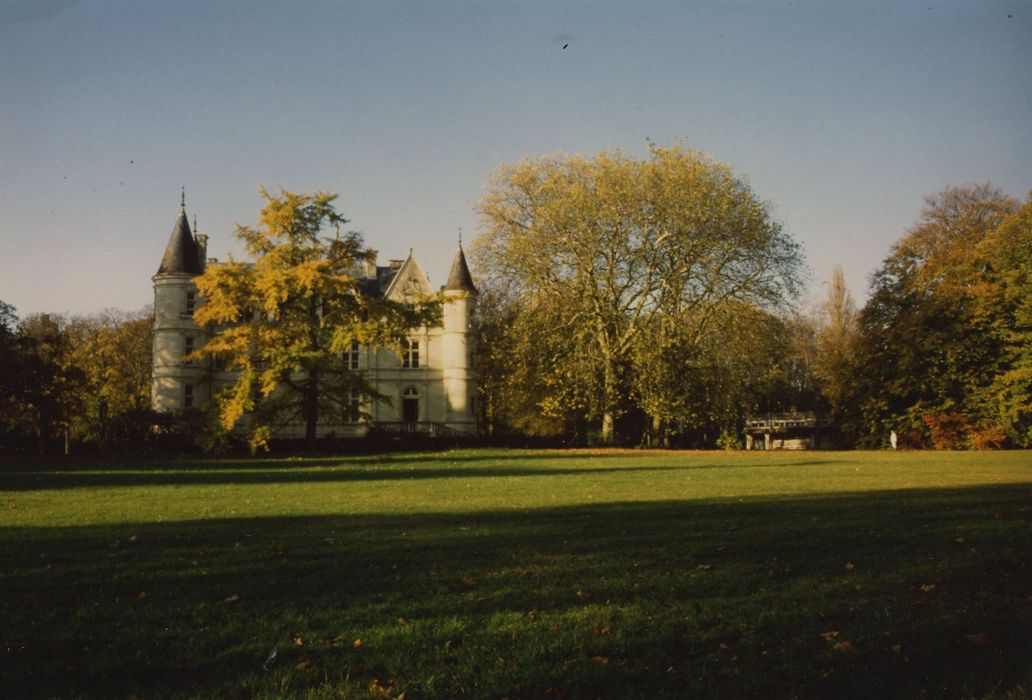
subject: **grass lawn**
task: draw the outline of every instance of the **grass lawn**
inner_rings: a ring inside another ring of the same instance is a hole
[[[472,450],[339,458],[122,461],[0,459],[0,688],[3,697],[396,697],[847,697],[1032,698],[1032,453],[665,453]]]

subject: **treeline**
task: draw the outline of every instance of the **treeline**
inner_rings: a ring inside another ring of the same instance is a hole
[[[895,244],[872,279],[867,304],[858,309],[838,269],[832,273],[819,309],[798,312],[803,262],[802,250],[732,169],[688,148],[651,146],[646,160],[613,151],[586,157],[548,157],[501,167],[479,205],[483,229],[474,252],[480,294],[476,359],[481,430],[492,441],[538,438],[567,443],[738,448],[747,415],[813,411],[826,426],[825,441],[841,447],[883,448],[894,430],[903,447],[940,449],[1032,447],[1032,194],[1024,204],[988,184],[950,188],[927,198],[920,220]],[[269,195],[260,230],[238,229],[258,259],[290,260],[305,268],[304,276],[278,263],[268,289],[256,287],[237,265],[221,266],[200,281],[202,291],[224,300],[202,308],[201,323],[233,323],[234,330],[204,350],[225,355],[239,380],[209,411],[162,417],[150,410],[152,312],[107,313],[86,317],[37,314],[18,320],[14,308],[0,301],[0,452],[67,448],[78,441],[103,450],[151,446],[162,436],[204,449],[226,446],[230,428],[246,415],[253,448],[275,411],[288,409],[305,421],[312,439],[320,415],[347,410],[359,395],[382,401],[360,375],[344,366],[339,352],[353,341],[390,345],[410,327],[437,317],[437,301],[422,310],[359,304],[344,269],[365,255],[356,234],[320,239],[324,223],[343,223],[328,194],[311,195]],[[304,293],[288,293],[301,277],[308,280]],[[339,308],[325,305],[326,297],[340,298]],[[303,340],[285,341],[289,328]]]
[[[0,452],[69,451],[73,443],[88,443],[98,449],[135,449],[152,442],[156,427],[169,422],[150,411],[152,311],[148,308],[132,313],[109,311],[96,315],[72,317],[54,314],[32,314],[19,321],[15,307],[0,301]]]
[[[883,447],[894,430],[905,448],[962,448],[1032,447],[1032,197],[1023,205],[988,184],[951,188],[927,198],[922,216],[894,247],[872,278],[868,303],[858,310],[837,269],[826,283],[826,297],[815,311],[795,311],[802,252],[771,217],[768,209],[728,168],[687,149],[652,147],[649,159],[635,160],[613,151],[593,157],[545,158],[502,167],[479,206],[484,230],[474,252],[481,286],[479,365],[482,428],[496,435],[563,436],[570,441],[703,447],[738,447],[747,415],[812,411],[826,424],[824,440],[840,447]]]

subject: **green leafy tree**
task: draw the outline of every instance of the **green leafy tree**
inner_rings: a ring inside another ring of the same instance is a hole
[[[196,282],[204,302],[193,314],[197,324],[217,327],[219,331],[198,353],[221,357],[236,377],[233,386],[218,399],[223,428],[230,430],[244,419],[253,449],[266,445],[275,428],[291,423],[304,425],[306,444],[313,446],[323,417],[340,422],[356,398],[382,398],[362,374],[348,369],[342,356],[354,340],[365,345],[397,347],[410,328],[435,323],[440,316],[440,302],[431,299],[409,306],[362,293],[355,272],[375,255],[364,247],[359,233],[341,231],[347,220],[333,208],[336,195],[327,193],[297,194],[285,191],[275,194],[260,190],[265,202],[256,228],[238,225],[236,234],[254,260],[249,263],[232,261],[208,267]]]
[[[552,436],[572,432],[577,442],[585,439],[582,417],[594,406],[592,393],[596,379],[589,364],[578,360],[575,343],[566,335],[554,332],[555,324],[562,323],[560,311],[545,297],[524,307],[510,299],[502,299],[495,289],[482,289],[477,308],[478,341],[477,346],[478,389],[482,414],[481,423],[489,434],[512,431],[532,436]]]
[[[20,354],[19,373],[15,394],[19,409],[35,434],[39,453],[44,454],[49,439],[56,434],[63,435],[65,454],[69,452],[72,426],[83,405],[86,383],[85,375],[74,359],[72,336],[68,331],[68,321],[61,316],[50,314],[34,314],[23,319],[18,326],[18,342]]]
[[[980,245],[1016,207],[1016,202],[989,184],[966,187],[952,187],[926,199],[926,206],[916,226],[896,244],[873,278],[870,298],[859,318],[860,335],[853,398],[858,413],[852,428],[861,442],[869,446],[883,445],[890,430],[896,430],[905,441],[915,445],[926,444],[931,440],[925,416],[956,414],[974,419],[975,423],[990,419],[977,399],[1002,371],[1001,337],[983,308],[984,270],[977,257]]]
[[[19,425],[19,397],[22,356],[16,333],[18,322],[15,307],[0,300],[0,434],[10,434]]]
[[[978,300],[977,313],[987,320],[1000,342],[1000,368],[993,380],[978,396],[980,413],[995,419],[1012,442],[1023,447],[1032,447],[1032,192],[1025,203],[980,243],[977,250],[977,259],[984,274],[985,282]]]
[[[634,358],[635,393],[639,404],[652,419],[648,432],[648,442],[668,445],[672,439],[693,444],[710,446],[717,435],[736,436],[746,415],[758,411],[781,410],[781,402],[793,403],[796,397],[789,387],[794,377],[790,362],[792,330],[789,324],[777,316],[747,303],[730,300],[710,310],[710,318],[704,333],[696,333],[690,319],[658,329],[648,335],[651,340],[637,346]]]
[[[733,299],[761,306],[776,305],[794,292],[801,255],[797,244],[771,219],[768,209],[728,168],[688,148],[651,146],[648,160],[636,160],[616,151],[603,152],[591,159],[579,156],[539,158],[500,168],[479,207],[484,231],[476,251],[488,287],[501,286],[521,317],[544,314],[542,332],[563,336],[546,360],[546,376],[554,381],[540,403],[543,411],[556,415],[582,412],[583,418],[600,421],[603,442],[613,441],[617,418],[632,405],[634,353],[641,344],[656,342],[655,329],[691,318],[695,335],[703,334],[715,309]]]

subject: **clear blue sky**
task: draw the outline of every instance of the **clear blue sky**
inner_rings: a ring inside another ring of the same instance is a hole
[[[340,208],[382,257],[403,257],[411,246],[435,285],[444,281],[460,226],[467,241],[477,234],[473,205],[500,162],[558,152],[590,154],[609,147],[644,156],[647,138],[664,145],[679,139],[734,167],[804,246],[817,291],[835,264],[843,265],[851,291],[862,300],[869,275],[919,214],[924,196],[950,185],[989,180],[1022,199],[1032,186],[1032,7],[1026,2],[513,2],[71,2],[59,0],[0,0],[0,299],[16,305],[19,315],[43,311],[86,313],[109,307],[136,309],[152,301],[151,282],[178,210],[180,186],[186,186],[188,211],[211,237],[209,254],[240,253],[232,234],[235,222],[254,223],[261,203],[256,186],[340,192]]]

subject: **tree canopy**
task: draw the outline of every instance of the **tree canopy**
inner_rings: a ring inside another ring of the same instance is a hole
[[[878,446],[893,429],[910,445],[958,446],[963,438],[937,439],[941,425],[965,425],[964,430],[950,428],[949,434],[970,433],[969,438],[1000,441],[1003,437],[993,406],[998,402],[989,389],[1005,371],[1006,359],[1002,349],[1009,322],[998,315],[1000,287],[987,274],[985,259],[994,258],[998,244],[992,234],[1016,208],[1017,201],[988,184],[966,187],[952,187],[928,198],[919,222],[897,243],[873,278],[870,298],[859,318],[861,341],[857,361],[854,401],[858,415],[855,431],[862,445]]]
[[[648,158],[639,160],[617,151],[605,151],[592,158],[580,156],[545,157],[501,166],[479,206],[483,229],[475,253],[486,282],[515,313],[511,349],[521,364],[538,366],[540,384],[548,389],[537,404],[543,414],[600,421],[603,441],[613,440],[616,419],[633,406],[660,420],[680,418],[677,402],[652,390],[667,384],[646,379],[649,373],[670,371],[655,362],[664,356],[708,367],[701,350],[708,330],[726,318],[724,311],[739,303],[762,309],[776,308],[797,293],[801,255],[799,246],[772,218],[768,208],[730,168],[686,147],[650,145]],[[638,349],[649,346],[673,350],[644,361]],[[537,343],[538,334],[515,330],[537,328],[550,336]]]

